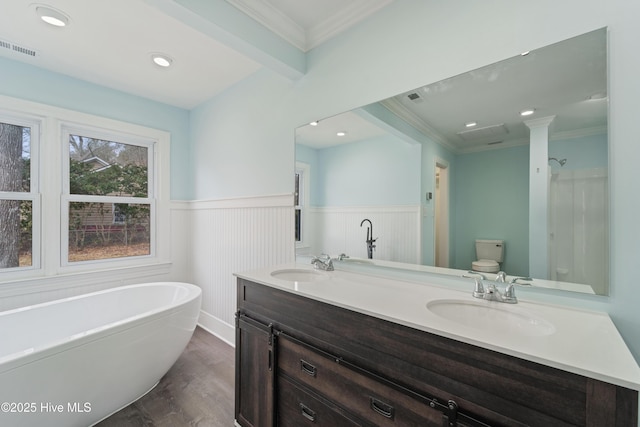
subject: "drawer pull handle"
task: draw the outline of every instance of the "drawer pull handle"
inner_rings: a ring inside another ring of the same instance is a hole
[[[394,407],[385,403],[380,400],[370,396],[370,405],[373,410],[379,414],[387,418],[392,419],[394,415]]]
[[[301,412],[303,416],[312,422],[315,422],[316,417],[316,413],[307,406],[302,403],[300,403]]]
[[[313,365],[306,361],[301,359],[300,362],[301,370],[308,375],[313,376],[311,377],[316,377],[317,373],[317,368]]]

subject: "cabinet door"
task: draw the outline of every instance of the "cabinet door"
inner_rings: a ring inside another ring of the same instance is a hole
[[[240,314],[237,318],[236,333],[236,361],[235,414],[236,420],[242,427],[272,427],[274,423],[274,337],[271,326],[263,324]]]

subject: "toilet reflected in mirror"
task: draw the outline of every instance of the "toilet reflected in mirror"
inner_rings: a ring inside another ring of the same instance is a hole
[[[503,261],[504,253],[504,240],[483,240],[479,239],[475,241],[477,260],[472,262],[471,270],[484,273],[498,273],[501,269],[499,264]]]

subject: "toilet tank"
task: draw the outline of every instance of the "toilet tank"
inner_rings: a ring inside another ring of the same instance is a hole
[[[489,260],[493,260],[499,262],[503,262],[504,246],[504,240],[476,240],[476,255],[478,260],[484,259]]]

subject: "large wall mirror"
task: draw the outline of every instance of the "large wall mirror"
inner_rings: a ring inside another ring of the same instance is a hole
[[[498,268],[511,277],[532,277],[532,285],[607,296],[609,290],[607,29],[603,28],[389,98],[342,114],[305,125],[296,130],[296,234],[298,254],[346,254],[344,261],[364,265],[421,269],[458,275],[473,268],[478,240],[495,240],[503,244]]]

